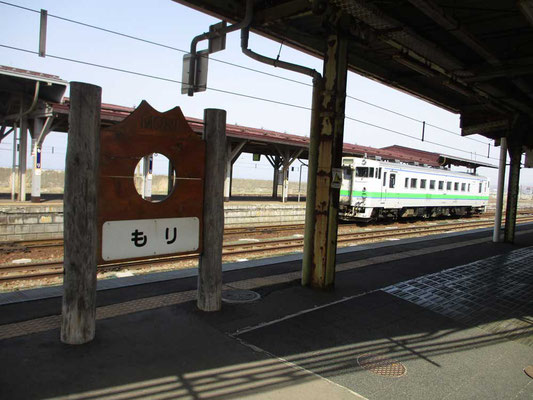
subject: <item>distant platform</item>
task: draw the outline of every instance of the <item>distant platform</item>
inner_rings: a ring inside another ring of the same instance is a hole
[[[9,195],[0,193],[0,242],[58,239],[63,238],[63,194],[44,194],[39,203],[32,203],[29,198],[26,202],[11,201]],[[286,203],[267,197],[259,197],[235,196],[228,202],[224,202],[225,214],[225,226],[229,227],[294,224],[303,223],[305,219],[305,200],[303,196],[298,203],[296,196],[291,198]]]

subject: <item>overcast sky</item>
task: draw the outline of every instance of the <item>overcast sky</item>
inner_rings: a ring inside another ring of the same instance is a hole
[[[56,75],[67,81],[81,81],[102,86],[102,102],[134,107],[144,99],[161,112],[179,105],[186,116],[202,118],[205,107],[226,109],[228,123],[309,136],[311,96],[311,78],[256,62],[240,52],[240,32],[228,34],[226,50],[211,55],[209,64],[208,87],[234,93],[230,94],[211,90],[189,97],[182,94],[178,83],[99,68],[49,57],[41,58],[36,55],[0,47],[0,64]],[[12,0],[7,2],[37,10],[46,9],[50,14],[138,37],[187,51],[193,37],[206,31],[218,20],[169,0],[68,1],[64,0]],[[55,18],[48,17],[47,54],[92,63],[173,80],[181,80],[183,52],[133,40]],[[347,117],[417,137],[421,136],[422,124],[366,104],[362,100],[460,134],[459,116],[418,99],[355,74],[349,72],[347,92],[352,98],[347,99],[345,113]],[[490,155],[493,159],[486,159],[489,141],[480,135],[471,136],[476,141],[426,126],[425,139],[458,149],[456,150],[413,139],[346,118],[344,142],[383,148],[395,144],[497,164],[500,150],[491,146]],[[38,50],[39,14],[0,3],[0,44],[34,51]],[[250,35],[250,49],[274,58],[280,53],[280,59],[304,65],[322,72],[322,60],[309,56],[285,46],[257,35]],[[51,133],[43,144],[43,169],[63,168],[66,146],[66,134]],[[251,154],[244,154],[235,165],[234,177],[272,179],[272,168],[264,160],[259,163],[253,162]],[[0,144],[0,166],[11,167],[11,135]],[[521,185],[533,185],[533,175],[530,170],[522,170]],[[480,168],[478,172],[490,178],[493,188],[496,184],[496,170]],[[293,105],[285,105],[239,96],[248,95]],[[279,76],[274,77],[240,68],[239,65]],[[299,180],[297,171],[291,175],[291,181]],[[208,42],[200,42],[198,49],[206,48]],[[278,77],[285,77],[302,83],[291,82]],[[238,65],[218,62],[214,59]]]

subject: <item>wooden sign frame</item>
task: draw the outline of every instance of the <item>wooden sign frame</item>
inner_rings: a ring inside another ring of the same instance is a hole
[[[119,221],[195,217],[199,220],[198,250],[183,253],[202,253],[204,175],[205,163],[205,141],[191,129],[179,107],[160,113],[143,100],[138,108],[123,121],[101,131],[100,140],[99,190],[98,203],[99,251],[99,264],[110,263],[103,259],[102,248],[103,224],[110,221]],[[136,190],[134,183],[134,172],[138,163],[143,157],[155,153],[163,154],[171,161],[176,174],[176,180],[172,191],[167,198],[159,202],[153,202],[143,199]],[[154,258],[147,256],[127,258],[121,260]]]

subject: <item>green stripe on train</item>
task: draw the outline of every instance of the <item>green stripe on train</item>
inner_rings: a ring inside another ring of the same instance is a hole
[[[435,194],[405,193],[392,193],[370,192],[366,192],[364,196],[362,191],[353,191],[352,194],[353,197],[381,198],[385,198],[389,199],[393,198],[404,199],[428,199],[451,200],[488,200],[489,196],[461,195]],[[340,193],[341,196],[349,196],[350,192],[347,190],[341,190]]]

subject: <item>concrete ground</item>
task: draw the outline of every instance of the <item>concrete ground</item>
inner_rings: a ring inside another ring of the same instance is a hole
[[[0,398],[11,399],[374,399],[533,399],[533,381],[523,371],[533,360],[533,225],[520,226],[515,244],[492,244],[490,231],[445,235],[431,239],[399,241],[341,250],[337,258],[336,288],[331,292],[320,292],[301,287],[298,280],[301,263],[298,256],[275,259],[246,268],[225,268],[224,290],[244,289],[257,291],[263,297],[251,303],[224,303],[222,312],[204,313],[197,310],[194,299],[196,276],[191,272],[161,280],[146,278],[131,286],[103,285],[98,293],[97,332],[95,340],[87,345],[69,346],[59,342],[60,299],[51,288],[27,295],[34,301],[14,302],[7,294],[0,297],[0,356],[2,363],[0,378]]]

